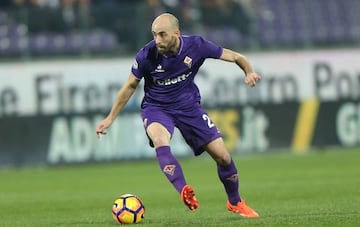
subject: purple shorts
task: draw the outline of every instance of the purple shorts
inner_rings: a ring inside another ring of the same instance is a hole
[[[222,136],[220,132],[215,125],[210,119],[206,111],[199,104],[188,110],[166,110],[159,107],[147,107],[142,110],[142,117],[144,124],[145,130],[152,122],[157,122],[161,124],[173,135],[174,129],[175,127],[179,129],[186,142],[192,149],[195,155],[200,155],[204,151],[203,146],[217,138]],[[152,141],[150,141],[150,145],[153,146]]]

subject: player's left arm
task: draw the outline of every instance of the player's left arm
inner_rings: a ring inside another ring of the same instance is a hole
[[[223,51],[220,57],[220,59],[226,61],[236,63],[244,72],[246,76],[245,77],[244,82],[250,86],[253,87],[255,86],[257,81],[261,79],[260,75],[254,72],[252,67],[248,59],[243,55],[237,52],[224,48],[223,47]]]

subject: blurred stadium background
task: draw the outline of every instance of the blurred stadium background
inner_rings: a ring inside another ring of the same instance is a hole
[[[14,58],[61,56],[71,56],[92,57],[101,55],[110,56],[128,55],[133,53],[151,38],[149,26],[154,16],[165,11],[176,14],[181,21],[183,33],[188,34],[194,33],[201,34],[219,44],[229,47],[248,51],[290,49],[309,49],[322,47],[329,48],[345,46],[356,46],[359,42],[360,33],[359,14],[360,3],[355,0],[331,1],[323,0],[316,1],[306,0],[300,1],[278,0],[226,0],[222,1],[208,0],[111,0],[104,1],[98,0],[3,0],[0,4],[0,56],[5,59]]]
[[[360,0],[100,0],[0,0],[0,148],[0,226],[112,226],[110,210],[112,200],[117,194],[134,193],[143,198],[148,208],[148,224],[169,226],[175,223],[197,226],[238,226],[242,224],[264,226],[359,226],[359,208],[360,96]],[[245,54],[263,78],[254,90],[243,85],[243,75],[236,66],[208,59],[196,78],[203,97],[203,103],[223,133],[226,144],[239,165],[242,189],[264,218],[257,221],[230,219],[221,205],[223,190],[214,176],[196,170],[208,168],[211,162],[206,155],[196,160],[187,160],[192,154],[177,131],[172,142],[173,152],[181,159],[190,182],[194,182],[200,199],[204,202],[203,210],[191,216],[183,212],[174,199],[175,193],[172,189],[158,191],[169,186],[157,168],[153,151],[148,145],[139,114],[139,107],[143,92],[139,88],[107,135],[98,141],[95,136],[95,126],[108,112],[118,89],[127,78],[136,52],[151,39],[150,25],[154,17],[163,12],[172,12],[180,18],[182,34],[199,34],[218,44]],[[167,204],[173,202],[170,214]],[[19,207],[27,210],[19,215]]]
[[[153,158],[154,154],[147,145],[139,115],[142,90],[138,90],[127,106],[124,114],[120,116],[111,133],[100,142],[95,139],[93,132],[97,121],[107,114],[118,89],[127,78],[135,53],[146,43],[152,39],[150,29],[152,19],[161,12],[170,12],[180,17],[182,34],[200,34],[212,41],[225,47],[234,49],[248,56],[257,71],[263,75],[263,79],[256,89],[250,89],[243,86],[242,76],[237,67],[209,60],[199,73],[197,80],[203,96],[203,101],[213,119],[223,131],[226,144],[233,153],[259,153],[281,150],[288,150],[302,153],[312,149],[334,147],[357,147],[360,143],[360,116],[359,112],[360,80],[357,60],[360,56],[360,2],[355,0],[304,0],[300,1],[282,0],[128,0],[2,0],[0,8],[0,118],[2,127],[8,129],[0,131],[0,166],[36,165],[146,158]],[[177,133],[173,142],[173,151],[180,156],[192,155]]]

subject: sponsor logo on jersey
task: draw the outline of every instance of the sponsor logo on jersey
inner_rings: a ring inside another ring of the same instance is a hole
[[[173,78],[169,78],[164,80],[159,80],[154,78],[153,80],[155,84],[163,86],[173,85],[179,82],[185,81],[189,76],[192,72],[187,73],[189,74],[183,74],[179,76]]]

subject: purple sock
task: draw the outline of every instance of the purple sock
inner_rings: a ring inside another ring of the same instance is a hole
[[[182,169],[180,164],[171,152],[170,146],[162,146],[155,149],[156,151],[157,159],[160,167],[162,171],[178,192],[181,193],[182,188],[186,185],[185,177],[184,177]]]
[[[218,175],[224,186],[226,191],[229,202],[233,205],[236,205],[241,199],[238,190],[239,186],[237,170],[233,161],[232,159],[230,164],[226,166],[220,166],[219,164],[217,165],[218,169]]]

